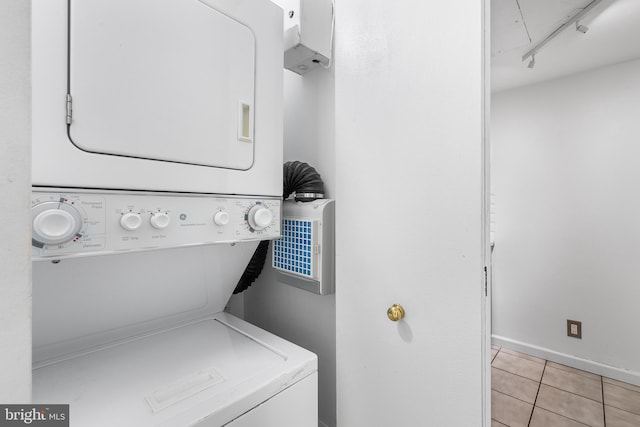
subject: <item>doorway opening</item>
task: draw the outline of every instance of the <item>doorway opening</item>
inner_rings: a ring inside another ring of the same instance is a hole
[[[640,272],[633,255],[638,253],[640,200],[631,194],[638,194],[640,175],[637,167],[639,127],[636,111],[640,111],[640,44],[640,3],[632,0],[574,0],[559,2],[548,0],[493,0],[491,6],[491,102],[490,106],[491,234],[494,244],[492,254],[492,341],[494,345],[493,420],[510,425],[494,406],[506,396],[527,403],[529,412],[526,425],[555,425],[541,423],[548,412],[564,421],[598,426],[621,418],[640,426],[640,342],[631,338],[640,318],[634,303],[640,296],[636,278]],[[538,382],[532,403],[513,396],[504,385],[505,373]],[[564,398],[601,407],[593,422],[553,406]],[[540,379],[529,378],[512,366],[518,362],[534,370],[541,360]],[[572,337],[566,321],[581,321],[581,338]],[[632,406],[620,403],[617,396],[623,396]],[[584,396],[592,386],[596,387],[592,396]],[[547,38],[564,25],[563,29],[546,42]],[[572,19],[588,8],[588,13]],[[561,397],[550,398],[552,391]]]

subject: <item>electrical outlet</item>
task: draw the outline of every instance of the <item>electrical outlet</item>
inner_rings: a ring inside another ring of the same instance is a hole
[[[571,320],[567,320],[567,335],[570,337],[574,337],[580,339],[582,338],[582,331],[581,322],[579,321]]]

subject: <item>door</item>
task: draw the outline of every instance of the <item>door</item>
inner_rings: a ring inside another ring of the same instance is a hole
[[[80,149],[94,153],[244,170],[249,169],[254,162],[253,127],[255,65],[255,37],[250,28],[200,1],[166,0],[72,0],[69,4],[69,90],[73,120],[69,119],[69,138]]]
[[[485,254],[486,249],[483,188],[484,184],[483,52],[484,2],[387,2],[380,0],[356,0],[337,3],[336,40],[336,224],[337,398],[339,427],[382,426],[480,426],[487,422],[486,380],[488,343],[486,331]],[[404,318],[395,322],[388,318],[387,309],[396,303],[404,307]]]

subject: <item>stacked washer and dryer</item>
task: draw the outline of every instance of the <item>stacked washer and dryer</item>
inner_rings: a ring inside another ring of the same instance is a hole
[[[280,237],[282,178],[282,10],[267,0],[37,0],[32,3],[33,97],[33,402],[41,404],[70,404],[70,426],[165,426],[304,427],[317,426],[317,360],[314,354],[224,312],[225,305],[259,241]]]

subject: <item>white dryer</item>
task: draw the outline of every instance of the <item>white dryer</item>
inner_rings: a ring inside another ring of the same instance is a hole
[[[282,137],[283,57],[282,10],[267,0],[34,0],[32,5],[33,185],[38,186],[281,196],[282,192]]]

